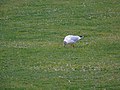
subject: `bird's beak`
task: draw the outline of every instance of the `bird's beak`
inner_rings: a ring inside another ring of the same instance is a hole
[[[81,37],[84,38],[84,36]]]

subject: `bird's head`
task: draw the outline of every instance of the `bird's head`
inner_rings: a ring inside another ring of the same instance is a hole
[[[81,39],[85,37],[83,36],[79,36]]]

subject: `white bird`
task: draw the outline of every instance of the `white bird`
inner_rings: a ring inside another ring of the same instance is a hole
[[[64,39],[63,44],[64,47],[65,45],[70,44],[74,47],[74,43],[75,43],[84,37],[82,36],[71,35],[67,35]]]

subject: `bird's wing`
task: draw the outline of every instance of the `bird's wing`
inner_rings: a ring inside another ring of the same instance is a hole
[[[72,41],[70,34],[68,37],[67,35],[64,39],[65,42],[70,43],[74,43],[73,39]]]
[[[69,35],[65,37],[64,40],[65,42],[70,43],[75,43],[80,39],[81,39],[79,36]]]
[[[72,36],[71,39],[72,40],[75,42],[76,42],[80,39],[79,36]]]

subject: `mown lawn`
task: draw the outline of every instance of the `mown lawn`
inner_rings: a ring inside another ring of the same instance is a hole
[[[120,0],[0,0],[0,90],[120,90]],[[74,48],[68,45],[67,47],[63,47],[63,41],[64,37],[69,34],[80,35],[84,35],[84,39],[77,43],[76,43]]]

